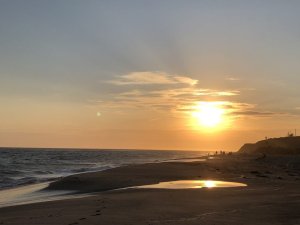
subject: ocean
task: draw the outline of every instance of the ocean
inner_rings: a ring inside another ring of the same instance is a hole
[[[49,181],[72,174],[94,171],[100,171],[124,165],[154,162],[159,162],[171,160],[181,160],[199,157],[209,154],[209,151],[172,151],[150,150],[99,150],[77,149],[50,149],[16,148],[0,148],[0,189],[5,189],[27,184],[31,184]]]

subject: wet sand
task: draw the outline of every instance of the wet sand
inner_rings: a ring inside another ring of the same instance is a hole
[[[85,224],[139,225],[164,224],[186,225],[203,224],[213,225],[224,224],[300,224],[300,215],[299,211],[300,205],[300,157],[268,157],[260,160],[255,156],[245,156],[234,155],[217,157],[211,160],[195,162],[173,162],[126,166],[105,171],[70,176],[53,183],[49,186],[48,190],[74,190],[80,193],[98,192],[93,196],[75,199],[38,203],[0,208],[0,224],[62,224],[66,225]],[[173,189],[133,189],[112,190],[122,188],[150,184],[164,181],[183,180],[219,180],[246,183],[248,187],[212,188],[188,189],[179,190]]]

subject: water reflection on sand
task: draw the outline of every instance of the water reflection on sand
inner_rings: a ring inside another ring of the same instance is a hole
[[[81,194],[83,195],[73,195],[74,191],[45,191],[44,188],[46,188],[49,184],[49,182],[45,182],[47,183],[42,183],[23,186],[9,189],[5,190],[0,190],[0,208],[15,205],[20,205],[41,202],[59,200],[72,198],[79,197],[83,197],[88,195]]]

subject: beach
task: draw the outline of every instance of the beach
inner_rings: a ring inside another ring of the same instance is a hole
[[[74,191],[80,194],[92,194],[84,197],[14,206],[0,208],[0,224],[57,224],[61,225],[92,224],[134,225],[171,224],[182,225],[205,224],[211,225],[220,224],[300,224],[299,208],[300,204],[300,183],[299,156],[286,156],[260,157],[260,155],[245,155],[234,154],[218,156],[189,162],[174,162],[152,163],[124,166],[103,171],[79,174],[66,177],[51,183],[46,191]],[[238,182],[248,185],[243,187],[220,187],[185,189],[160,189],[136,188],[136,186],[153,184],[166,181],[177,181],[180,180],[212,180]]]
[[[300,1],[266,0],[198,0],[176,1],[123,0],[119,1],[89,0],[25,0],[7,0],[0,3],[0,101],[0,225],[300,225],[300,62]]]

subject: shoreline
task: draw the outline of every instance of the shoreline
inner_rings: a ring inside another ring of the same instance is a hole
[[[151,163],[125,166],[102,171],[69,176],[51,183],[47,189],[48,191],[74,190],[78,193],[85,194],[93,193],[93,195],[84,197],[0,208],[0,224],[93,224],[118,224],[122,225],[149,224],[169,224],[192,225],[201,223],[206,224],[258,224],[254,221],[264,221],[259,224],[297,224],[300,220],[298,213],[300,202],[299,190],[300,186],[300,171],[297,165],[300,157],[268,157],[262,160],[257,160],[256,157],[235,154],[231,156],[220,156],[210,160],[194,162],[173,162]],[[188,189],[162,189],[132,188],[114,190],[120,188],[158,183],[164,181],[187,180],[201,180],[207,179],[246,183],[248,187],[214,188]]]
[[[49,182],[43,182],[34,184],[27,185],[23,185],[18,187],[2,190],[0,192],[0,208],[17,206],[20,205],[26,205],[36,203],[66,199],[68,199],[72,197],[75,197],[73,192],[69,191],[45,191],[45,188],[51,183]]]
[[[126,165],[154,162],[161,162],[165,161],[182,160],[186,158],[204,156],[208,152],[187,152],[173,151],[169,152],[165,151],[140,151],[142,152],[134,151],[110,151],[92,152],[90,151],[82,153],[75,151],[52,151],[48,152],[36,151],[28,151],[21,150],[20,152],[16,153],[8,151],[1,152],[4,158],[16,157],[13,155],[18,154],[25,153],[25,157],[19,156],[17,162],[20,166],[16,168],[12,163],[3,164],[4,168],[0,173],[0,191],[2,190],[38,183],[52,181],[64,177],[76,174],[91,172],[96,172]],[[33,154],[33,161],[42,159],[41,163],[33,164],[26,166],[21,163],[28,164],[27,158],[32,157],[31,154]],[[54,166],[45,166],[52,163],[50,159],[59,160]],[[84,160],[79,160],[82,156]],[[119,160],[123,158],[124,156],[124,160]]]
[[[202,161],[204,157],[198,158],[198,161],[188,162],[181,161],[145,163],[141,164],[134,164],[118,167],[98,172],[91,172],[71,175],[50,183],[48,190],[74,190],[83,193],[107,191],[120,188],[125,188],[131,186],[147,185],[160,182],[168,181],[172,181],[184,179],[215,179],[222,180],[226,179],[232,181],[244,181],[258,183],[268,181],[280,182],[282,177],[285,177],[284,181],[287,182],[287,179],[295,176],[282,168],[286,167],[285,163],[294,159],[295,157],[288,156],[284,157],[280,156],[271,157],[261,160],[255,155],[243,155],[235,154],[233,155],[216,156],[212,159]],[[276,169],[274,169],[272,163],[278,164]],[[300,161],[300,155],[295,161]],[[268,171],[272,168],[272,172]]]
[[[50,179],[45,181],[27,184],[18,185],[18,186],[0,189],[0,208],[20,205],[24,205],[34,203],[39,203],[43,202],[61,200],[68,199],[85,197],[93,194],[94,192],[81,193],[77,193],[76,190],[49,190],[48,187],[50,184],[66,178],[72,176],[79,176],[92,173],[97,173],[112,169],[125,167],[127,166],[142,165],[150,163],[135,163],[137,164],[122,165],[102,170],[89,171],[78,173],[71,174],[69,175]],[[176,158],[168,160],[165,160],[150,162],[151,164],[173,162],[181,162],[198,161],[202,161],[207,160],[207,156],[200,156],[202,157],[190,158]],[[12,199],[2,200],[1,195],[7,196],[14,194],[20,198],[20,197],[25,200],[21,201],[15,197],[10,198]],[[41,192],[44,192],[44,195],[40,195]],[[134,188],[132,187],[124,187],[127,188]]]

